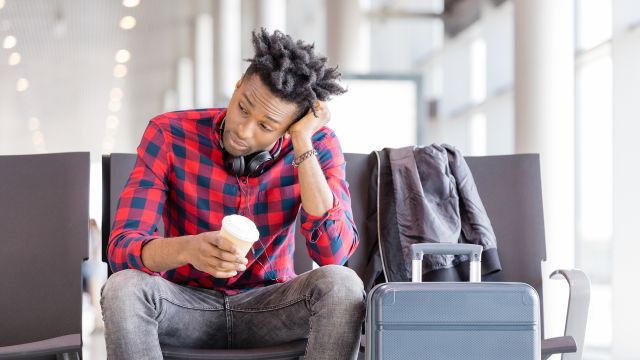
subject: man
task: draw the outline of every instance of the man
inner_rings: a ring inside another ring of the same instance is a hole
[[[102,301],[108,356],[113,359],[161,359],[161,345],[197,348],[247,348],[272,345],[308,338],[306,359],[351,359],[357,354],[365,296],[362,283],[355,273],[342,265],[355,250],[358,243],[345,176],[345,161],[335,134],[324,126],[331,117],[324,101],[345,91],[337,82],[340,73],[326,65],[326,58],[315,55],[312,47],[277,31],[271,35],[263,29],[252,36],[256,53],[247,70],[238,82],[227,109],[209,109],[167,113],[151,120],[138,147],[136,164],[121,195],[109,243],[109,263],[114,272],[103,288]],[[222,217],[231,214],[245,215],[256,223],[261,236],[247,256],[219,235]],[[301,215],[301,229],[310,255],[321,267],[295,277],[293,267],[294,226],[299,211]],[[162,215],[166,228],[164,237],[158,236],[156,225]]]

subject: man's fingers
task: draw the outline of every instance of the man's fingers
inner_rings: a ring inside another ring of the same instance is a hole
[[[211,263],[207,263],[202,269],[199,269],[204,272],[208,273],[217,278],[227,278],[238,275],[238,271],[233,269],[220,268],[219,266],[213,265]]]
[[[248,261],[244,255],[240,253],[236,246],[229,241],[221,237],[218,232],[209,232],[204,237],[206,245],[202,250],[200,255],[202,260],[210,270],[205,271],[217,277],[214,272],[224,278],[235,276],[232,272],[245,271]]]
[[[246,265],[249,261],[245,258],[237,255],[223,250],[212,244],[207,244],[209,248],[202,253],[203,259],[208,265],[227,271],[235,270],[236,271],[242,271],[246,270]]]
[[[219,235],[219,232],[210,232],[205,238],[208,242],[214,245],[218,248],[225,251],[235,254],[240,254],[238,248],[231,242]]]
[[[218,268],[209,264],[205,264],[201,266],[193,266],[198,270],[207,273],[217,278],[227,278],[235,276],[239,273],[238,272],[234,270],[227,270]]]
[[[224,250],[214,245],[213,246],[212,255],[219,259],[230,262],[235,263],[247,264],[247,260],[246,257],[238,255],[240,254],[238,253],[234,253],[227,251]]]
[[[235,262],[229,262],[221,260],[217,258],[213,258],[209,263],[213,266],[221,270],[228,271],[242,271],[246,270],[246,266],[244,264],[240,264]]]

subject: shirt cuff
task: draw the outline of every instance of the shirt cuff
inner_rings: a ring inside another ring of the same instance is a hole
[[[341,219],[342,215],[342,205],[337,199],[335,195],[333,195],[333,207],[326,212],[322,216],[317,216],[310,214],[305,211],[303,205],[301,208],[301,227],[306,231],[311,233],[318,229],[320,226],[328,220],[337,220]]]
[[[159,238],[158,236],[147,235],[143,236],[135,237],[121,240],[125,242],[130,242],[130,244],[122,244],[126,250],[126,259],[123,260],[124,264],[123,268],[136,269],[144,272],[151,275],[156,275],[161,273],[155,272],[146,267],[143,262],[141,257],[142,255],[142,249],[147,243],[151,241]]]

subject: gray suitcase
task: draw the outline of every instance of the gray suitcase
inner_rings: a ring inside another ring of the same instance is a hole
[[[444,360],[541,360],[539,302],[537,292],[529,285],[522,283],[480,283],[480,258],[482,247],[478,245],[462,244],[413,244],[412,249],[412,282],[393,282],[376,285],[368,294],[367,303],[365,360],[390,359],[408,360],[415,359]],[[444,282],[421,283],[423,254],[434,254],[469,255],[471,259],[470,283]]]

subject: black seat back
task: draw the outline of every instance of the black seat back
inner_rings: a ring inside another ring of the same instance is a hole
[[[136,158],[136,154],[122,153],[113,153],[109,155],[103,155],[102,160],[102,255],[102,260],[108,264],[108,242],[114,217],[120,194],[126,183],[134,166]],[[111,266],[108,266],[108,275],[112,274]]]
[[[89,153],[59,153],[51,154],[0,156],[0,235],[1,239],[0,262],[0,347],[28,343],[82,332],[82,261],[88,258],[89,226],[89,185],[90,163]]]
[[[107,250],[110,231],[120,194],[127,181],[136,159],[136,155],[128,153],[114,153],[110,155],[104,155],[102,159],[102,184],[103,194],[102,211],[103,215],[102,224],[102,253],[103,261],[107,263]],[[366,168],[368,155],[364,154],[347,154],[345,156],[347,163],[347,180],[350,186],[354,216],[361,240],[364,236],[365,226],[364,222],[367,203],[367,190],[369,178]],[[296,250],[294,256],[294,266],[297,274],[312,269],[312,262],[307,253],[303,237],[296,232]],[[366,253],[362,242],[355,254],[351,257],[349,264],[359,275],[363,275],[366,264]],[[160,234],[163,233],[163,224],[158,224]],[[108,273],[111,274],[111,268]]]
[[[542,298],[541,262],[546,260],[546,254],[539,155],[535,154],[519,154],[515,155],[472,157],[465,157],[473,175],[476,185],[497,237],[499,255],[503,270],[490,276],[483,278],[484,281],[509,281],[524,282],[534,287]],[[347,179],[352,198],[352,206],[356,224],[360,237],[359,247],[349,261],[349,265],[362,277],[372,248],[378,240],[369,238],[366,233],[368,189],[371,178],[368,167],[368,154],[354,154],[346,153],[347,167]],[[304,248],[304,239],[298,237],[296,246]],[[299,257],[308,257],[305,252],[296,252]]]
[[[546,260],[546,251],[539,154],[519,154],[515,155],[472,157],[465,158],[471,170],[480,195],[493,227],[496,235],[502,271],[483,278],[483,281],[501,281],[524,282],[535,288],[542,300],[543,296],[541,262]]]
[[[475,157],[465,157],[472,171],[478,190],[491,220],[497,237],[499,255],[504,270],[490,277],[485,277],[484,281],[517,281],[531,284],[542,297],[541,261],[546,259],[539,156],[534,154]],[[347,264],[363,278],[369,254],[376,240],[368,237],[366,231],[368,192],[370,177],[368,166],[368,154],[344,153],[347,164],[346,174],[352,201],[352,208],[360,239],[360,245]],[[110,229],[119,194],[124,185],[135,162],[135,154],[113,154],[103,158],[103,229]],[[297,232],[294,258],[296,272],[301,273],[312,268],[312,262],[307,253],[304,240]],[[106,247],[109,234],[108,230],[103,232],[103,257],[106,262]]]

